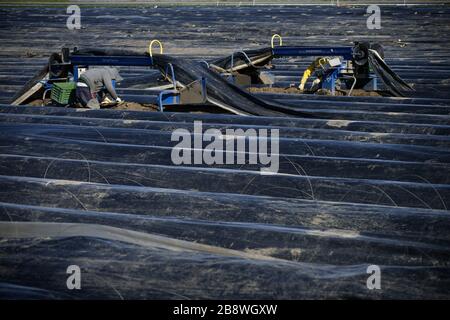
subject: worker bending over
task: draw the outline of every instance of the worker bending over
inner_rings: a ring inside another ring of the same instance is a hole
[[[118,97],[113,84],[113,79],[117,82],[123,80],[116,68],[110,67],[103,67],[101,68],[92,68],[81,74],[77,83],[76,94],[77,101],[84,107],[87,107],[91,109],[99,109],[101,104],[106,97],[106,93],[110,95],[112,99],[118,103],[123,101]]]

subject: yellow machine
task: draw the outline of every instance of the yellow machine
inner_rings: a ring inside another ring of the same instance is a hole
[[[341,63],[340,59],[336,57],[319,57],[312,63],[309,66],[304,72],[302,78],[300,82],[299,89],[304,92],[304,88],[307,81],[312,74],[315,73],[317,77],[312,84],[312,88],[316,87],[322,81],[322,77],[326,71],[332,68],[339,66]]]

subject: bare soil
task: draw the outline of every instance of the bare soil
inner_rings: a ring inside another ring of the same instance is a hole
[[[277,87],[251,87],[247,90],[252,93],[271,93],[294,94],[313,94],[306,91],[302,91],[295,87],[289,87],[285,88]],[[356,89],[352,91],[352,96],[383,96],[383,92],[373,91],[367,91],[360,89]],[[336,91],[336,96],[344,96],[348,94],[347,90]],[[322,91],[317,93],[323,95],[330,95],[329,92]]]

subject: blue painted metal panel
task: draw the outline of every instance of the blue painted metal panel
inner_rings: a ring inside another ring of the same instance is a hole
[[[169,105],[180,104],[180,100],[178,92],[175,90],[164,90],[166,91],[161,91],[159,94],[158,101],[159,109],[162,113],[164,110],[164,105]]]
[[[79,65],[74,65],[73,68],[73,78],[75,82],[77,82],[79,77],[78,66]]]
[[[339,73],[339,68],[337,68],[333,70],[326,75],[322,83],[322,89],[327,89],[331,91],[332,95],[335,95],[336,81],[338,77]]]
[[[279,46],[272,49],[274,55],[278,57],[289,56],[341,56],[347,59],[352,59],[353,47],[289,47]]]
[[[81,65],[91,65],[118,66],[152,66],[153,62],[152,58],[148,56],[92,56],[72,55],[70,58],[71,63]]]

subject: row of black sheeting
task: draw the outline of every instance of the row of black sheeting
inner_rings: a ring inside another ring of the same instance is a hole
[[[373,114],[373,119],[342,120],[337,117],[318,119],[270,117],[249,117],[214,114],[194,114],[28,107],[17,107],[2,105],[0,109],[0,231],[1,295],[5,297],[52,298],[285,298],[449,298],[450,218],[450,186],[449,117],[442,114],[439,122],[387,122]],[[177,142],[171,140],[171,131],[180,128],[193,132],[194,121],[202,121],[203,129],[279,129],[280,170],[276,175],[260,175],[260,165],[174,165],[170,157],[172,148]],[[83,272],[83,291],[68,291],[66,285],[66,267],[77,264]],[[368,265],[379,265],[382,273],[382,290],[369,290],[366,285]]]

